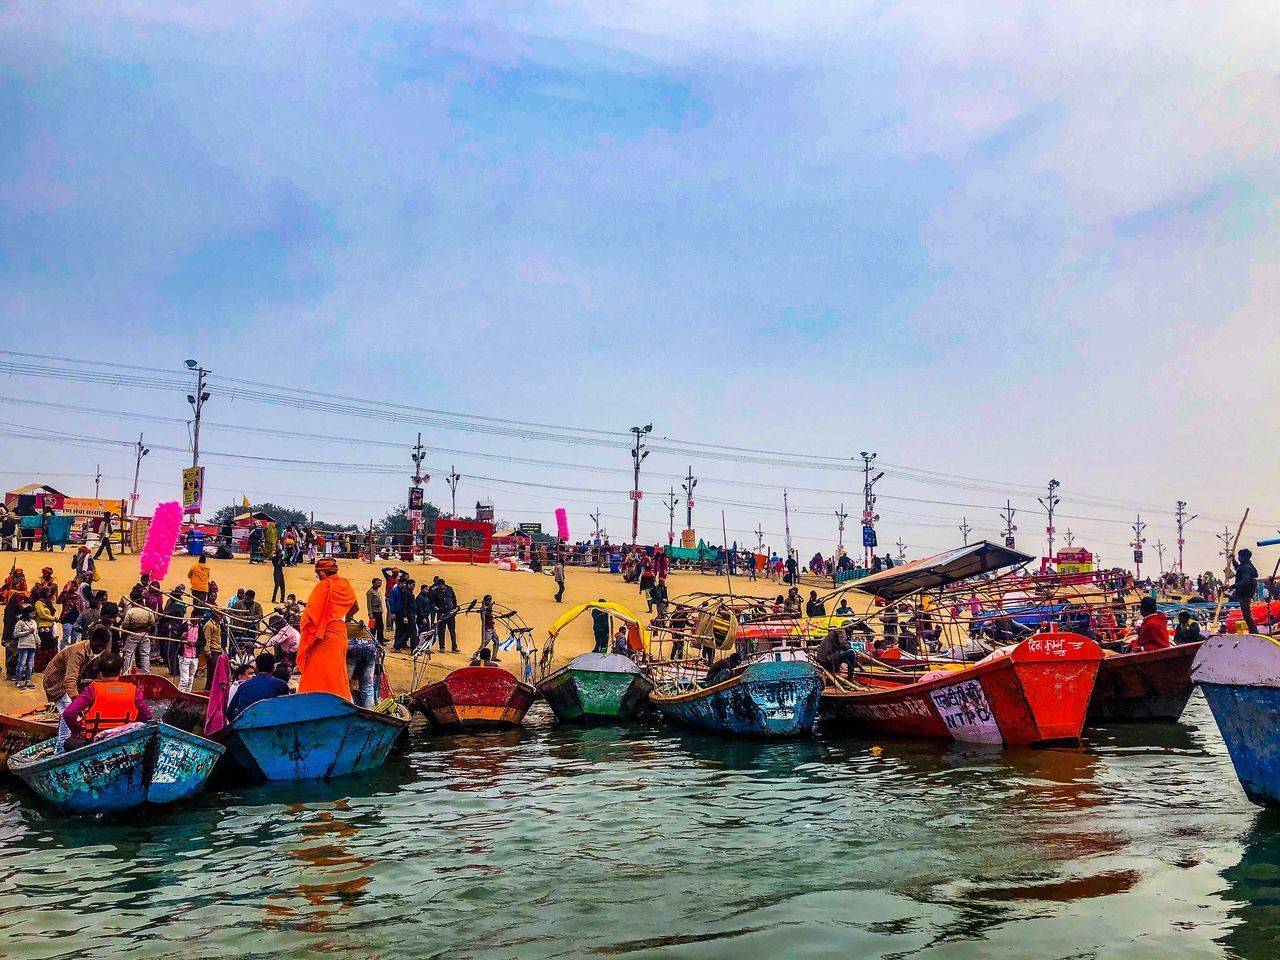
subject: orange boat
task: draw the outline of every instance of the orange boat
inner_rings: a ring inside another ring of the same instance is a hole
[[[488,729],[519,726],[537,696],[535,688],[518,680],[513,674],[499,667],[469,666],[453,670],[440,681],[425,685],[410,694],[411,704],[426,715],[435,730]]]
[[[845,725],[879,733],[1018,746],[1079,740],[1102,657],[1101,647],[1084,636],[1070,633],[1043,633],[1001,651],[967,668],[935,672],[918,678],[860,674],[856,688],[830,687],[822,693],[819,716],[824,727]]]

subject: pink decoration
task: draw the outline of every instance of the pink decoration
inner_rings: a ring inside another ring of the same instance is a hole
[[[140,559],[140,572],[155,581],[161,581],[168,572],[173,552],[180,536],[182,520],[182,507],[177,501],[157,504]]]
[[[559,541],[568,542],[569,538],[569,529],[566,510],[563,508],[556,508],[555,515],[557,524]]]

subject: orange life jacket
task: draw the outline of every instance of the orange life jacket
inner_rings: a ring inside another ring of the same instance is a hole
[[[132,684],[115,681],[92,681],[91,686],[94,693],[94,703],[85,713],[82,720],[87,738],[91,739],[98,733],[119,727],[138,720],[138,713],[135,702],[137,687]]]

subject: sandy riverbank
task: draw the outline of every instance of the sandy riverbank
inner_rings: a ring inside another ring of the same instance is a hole
[[[496,602],[515,609],[533,630],[536,643],[541,644],[547,628],[568,606],[601,598],[623,604],[644,619],[645,605],[636,585],[624,583],[620,575],[569,567],[563,604],[554,603],[555,585],[549,574],[501,571],[492,566],[441,563],[415,564],[410,569],[418,582],[440,575],[454,588],[463,609],[471,599],[491,593]],[[208,560],[213,580],[219,584],[219,605],[223,607],[238,588],[254,589],[265,610],[272,590],[271,567],[267,564],[250,564],[245,560]],[[435,654],[428,668],[428,679],[437,679],[452,669],[465,664],[479,644],[480,629],[477,616],[458,617],[459,654]],[[138,578],[138,557],[133,555],[98,561],[99,586],[114,600],[127,593]],[[11,564],[15,557],[30,579],[38,576],[41,566],[51,566],[60,584],[69,574],[70,552],[5,554],[3,559]],[[694,592],[723,592],[728,588],[725,577],[677,571],[667,580],[672,598]],[[556,663],[562,663],[592,647],[590,618],[584,616],[570,626],[556,643]],[[374,576],[381,576],[382,561],[375,565],[353,560],[340,562],[340,572],[350,580],[361,602],[363,616],[364,596]],[[0,681],[0,713],[9,713],[45,702],[39,682],[33,691],[18,691],[9,683]],[[412,660],[406,653],[388,653],[386,670],[396,692],[406,691],[412,680]],[[780,583],[734,577],[734,592],[749,596],[772,597],[786,591]],[[316,582],[311,566],[303,565],[286,570],[286,588],[304,600]],[[188,556],[175,556],[164,584],[167,589],[184,582],[192,561]],[[152,669],[168,675],[158,663]]]

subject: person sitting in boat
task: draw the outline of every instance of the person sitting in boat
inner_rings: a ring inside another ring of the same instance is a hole
[[[277,663],[272,653],[264,652],[256,656],[253,668],[253,674],[243,681],[229,701],[226,711],[227,722],[231,722],[255,703],[280,696],[289,695],[290,689],[289,684],[273,674]]]
[[[628,628],[627,623],[620,623],[614,634],[612,644],[612,653],[617,655],[626,656],[630,656],[630,650]]]
[[[1130,652],[1148,652],[1167,648],[1171,646],[1166,615],[1158,610],[1156,600],[1149,596],[1143,596],[1140,602],[1140,610],[1143,619],[1137,637],[1130,643]]]
[[[492,655],[487,647],[481,647],[474,658],[469,662],[469,666],[476,667],[489,667],[493,665],[492,660]]]
[[[854,616],[854,611],[848,604],[847,600],[842,597],[839,604],[834,612],[836,616]]]
[[[896,636],[888,636],[875,642],[875,656],[882,660],[900,660],[902,657],[902,652],[898,644],[898,640]]]
[[[818,597],[816,591],[811,590],[809,598],[805,606],[805,612],[807,617],[819,617],[827,615],[825,605]]]
[[[742,655],[736,651],[723,658],[713,662],[708,669],[704,681],[704,687],[711,687],[730,679],[734,671],[743,661]]]
[[[858,665],[858,654],[852,647],[848,636],[843,629],[837,628],[828,631],[814,654],[814,658],[820,667],[833,674],[838,674],[842,666],[847,668],[848,677],[852,680]]]
[[[99,660],[98,667],[100,678],[92,682],[72,701],[62,713],[71,735],[65,744],[68,750],[81,746],[106,732],[132,723],[151,721],[152,714],[139,685],[119,681],[123,661],[117,653],[106,653]]]
[[[1177,645],[1200,642],[1203,638],[1199,623],[1192,619],[1189,611],[1183,610],[1178,613],[1176,626],[1174,632],[1173,642]]]

